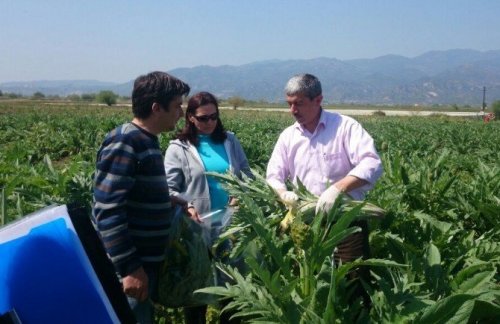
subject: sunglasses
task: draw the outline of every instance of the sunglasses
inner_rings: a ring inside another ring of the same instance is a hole
[[[193,115],[193,116],[198,122],[202,122],[205,123],[209,121],[209,120],[216,121],[218,118],[218,114],[217,112],[209,115],[203,115],[199,116]]]

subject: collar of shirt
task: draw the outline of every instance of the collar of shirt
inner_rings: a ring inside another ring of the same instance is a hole
[[[324,111],[322,107],[321,106],[320,118],[316,127],[313,133],[310,132],[306,129],[300,124],[296,121],[294,124],[296,129],[300,131],[302,135],[303,135],[310,138],[314,138],[320,130],[325,129],[327,125],[328,121],[327,115]]]

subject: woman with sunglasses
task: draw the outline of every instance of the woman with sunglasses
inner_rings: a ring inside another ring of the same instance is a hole
[[[229,171],[241,178],[243,174],[253,178],[246,156],[240,143],[233,133],[225,131],[219,116],[218,100],[211,94],[207,92],[199,92],[189,99],[185,117],[185,125],[175,140],[171,141],[165,155],[165,167],[170,194],[188,202],[188,213],[192,220],[201,223],[203,215],[211,213],[210,222],[213,227],[221,224],[222,218],[231,212],[231,207],[235,202],[224,189],[219,181],[214,177],[207,176],[204,172],[212,172],[225,173]],[[186,323],[205,323],[206,304],[205,306],[184,308]],[[220,323],[225,323],[224,317],[230,318],[223,312]],[[218,246],[227,251],[227,242]],[[220,250],[217,254],[223,254]]]

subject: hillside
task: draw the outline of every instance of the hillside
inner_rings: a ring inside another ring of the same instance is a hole
[[[240,96],[246,99],[273,102],[283,101],[283,86],[292,75],[305,72],[315,74],[322,82],[325,101],[330,103],[383,104],[466,104],[478,106],[482,103],[483,87],[487,88],[487,102],[500,99],[500,50],[483,52],[471,50],[456,49],[445,51],[434,51],[412,58],[395,55],[388,55],[370,59],[340,60],[333,58],[319,58],[304,60],[272,60],[256,62],[237,66],[199,66],[191,68],[177,68],[168,72],[188,82],[192,88],[192,93],[202,90],[208,90],[220,97]],[[0,90],[28,95],[38,91],[48,95],[61,95],[89,93],[105,89],[127,96],[131,95],[132,81],[122,84],[93,81],[73,81],[50,81],[12,82],[0,84]]]

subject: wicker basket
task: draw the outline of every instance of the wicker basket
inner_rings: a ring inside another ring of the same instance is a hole
[[[350,235],[343,240],[339,244],[334,250],[333,257],[335,263],[337,266],[340,262],[345,263],[353,261],[359,258],[368,259],[370,255],[368,235],[368,226],[366,221],[357,221],[350,225],[360,227],[362,231]],[[352,282],[354,289],[349,299],[354,303],[359,298],[361,298],[363,307],[367,309],[371,308],[371,302],[370,297],[361,283],[359,279],[369,283],[370,277],[369,268],[364,266],[352,269],[348,272],[347,277],[354,282]]]
[[[338,265],[340,261],[343,263],[349,262],[361,257],[364,258],[368,258],[369,256],[368,234],[367,225],[366,221],[359,221],[352,224],[352,226],[357,226],[361,227],[362,231],[350,235],[341,242],[339,244],[335,249],[333,254],[335,262]]]

